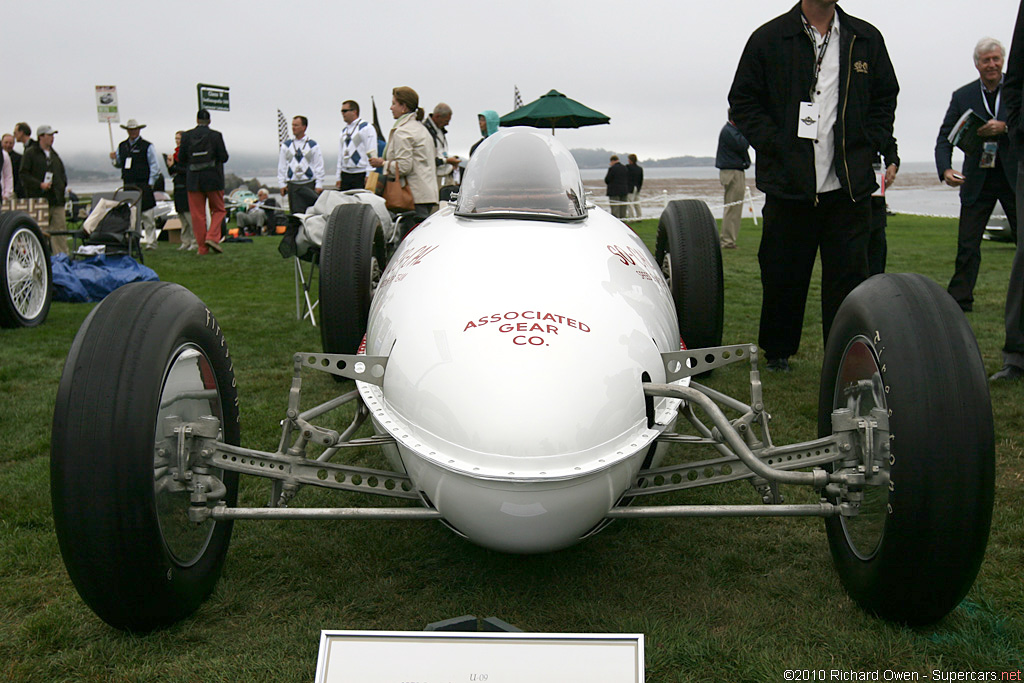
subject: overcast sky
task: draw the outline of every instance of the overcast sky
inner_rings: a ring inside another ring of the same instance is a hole
[[[325,145],[334,172],[342,99],[356,99],[367,116],[374,96],[385,132],[392,122],[389,110],[391,87],[405,84],[416,89],[426,110],[443,100],[455,110],[449,133],[451,151],[464,155],[479,136],[475,115],[486,108],[505,114],[512,110],[514,85],[527,103],[553,88],[610,116],[611,124],[556,133],[568,147],[608,149],[653,158],[714,155],[736,62],[751,31],[793,4],[763,0],[587,0],[517,0],[503,3],[456,0],[391,0],[285,3],[180,0],[174,3],[114,0],[95,3],[45,1],[4,4],[4,28],[0,48],[6,69],[0,113],[0,130],[10,131],[18,120],[57,127],[56,148],[66,154],[91,150],[101,157],[109,152],[108,126],[97,121],[95,85],[117,85],[122,124],[131,117],[149,125],[142,133],[164,153],[172,150],[174,130],[194,126],[197,82],[230,86],[231,112],[213,112],[213,127],[223,131],[229,151],[265,152],[272,161],[277,149],[276,110],[310,117],[310,135]],[[930,161],[936,133],[953,89],[977,77],[971,53],[978,39],[989,34],[1009,46],[1018,7],[1017,0],[846,0],[843,9],[876,25],[884,34],[901,86],[895,130],[903,161]],[[114,142],[125,136],[115,125]]]

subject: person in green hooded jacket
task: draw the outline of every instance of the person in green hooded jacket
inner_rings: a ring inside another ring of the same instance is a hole
[[[482,138],[473,145],[470,150],[470,156],[472,156],[478,146],[488,137],[497,131],[499,123],[499,115],[493,110],[486,110],[478,114],[479,124]]]

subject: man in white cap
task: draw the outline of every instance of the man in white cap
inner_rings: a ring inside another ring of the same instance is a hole
[[[47,232],[59,232],[66,230],[65,209],[65,190],[67,186],[67,178],[62,161],[53,146],[54,136],[58,132],[48,125],[40,125],[37,130],[37,143],[26,145],[21,165],[20,174],[26,197],[47,199],[49,207],[49,222]],[[50,235],[51,249],[53,253],[68,253],[67,238],[63,235]]]
[[[141,137],[140,132],[147,125],[138,123],[135,119],[130,119],[120,126],[127,131],[128,137],[120,143],[116,152],[111,152],[110,157],[114,166],[121,169],[122,184],[126,187],[135,187],[143,191],[140,204],[142,224],[144,234],[142,241],[148,249],[156,249],[155,200],[152,188],[161,172],[159,167],[155,150],[152,144]]]

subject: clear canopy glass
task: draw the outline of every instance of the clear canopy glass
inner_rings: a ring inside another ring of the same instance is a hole
[[[552,136],[533,128],[515,127],[500,130],[487,138],[477,149],[469,163],[456,206],[456,215],[468,218],[493,218],[506,217],[548,220],[582,220],[587,216],[583,186],[578,167],[569,150]]]

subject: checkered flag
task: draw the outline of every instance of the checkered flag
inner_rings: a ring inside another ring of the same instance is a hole
[[[517,85],[514,88],[514,105],[513,109],[516,110],[522,107],[523,103],[520,92]]]
[[[280,109],[277,109],[279,144],[280,146],[288,139],[289,127],[286,119]]]

